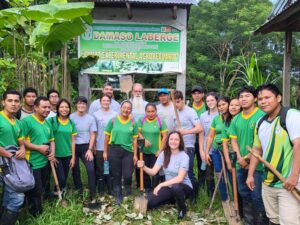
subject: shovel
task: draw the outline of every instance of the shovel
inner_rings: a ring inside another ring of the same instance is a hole
[[[236,170],[236,164],[237,156],[236,152],[230,152],[229,155],[230,153],[230,157],[232,168],[232,181],[233,185],[234,201],[234,207],[236,215],[239,215],[238,200],[238,192],[237,187]]]
[[[256,158],[262,163],[263,163],[265,167],[266,167],[283,183],[285,182],[285,178],[280,174],[280,172],[275,169],[270,163],[266,161],[250,147],[248,146],[246,146],[247,150]],[[300,191],[296,188],[294,188],[291,192],[294,197],[300,202]]]
[[[146,214],[147,210],[147,205],[148,201],[146,197],[145,198],[144,185],[144,173],[143,168],[140,168],[140,196],[136,197],[134,203],[134,207],[136,211],[142,214]],[[138,139],[139,156],[139,160],[143,161],[143,148],[145,144],[145,139]]]

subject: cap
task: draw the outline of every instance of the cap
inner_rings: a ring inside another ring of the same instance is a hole
[[[202,86],[198,85],[192,87],[192,92],[191,90],[192,93],[196,91],[199,91],[200,93],[204,93],[204,90]]]
[[[161,94],[169,94],[169,92],[167,88],[162,88],[158,90],[157,95],[159,96]]]

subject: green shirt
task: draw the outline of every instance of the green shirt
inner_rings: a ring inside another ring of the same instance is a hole
[[[275,168],[285,179],[289,177],[291,173],[293,165],[294,157],[294,151],[291,142],[293,140],[300,137],[300,132],[299,128],[300,122],[300,112],[294,109],[290,109],[287,114],[286,119],[286,129],[283,129],[280,124],[280,116],[278,116],[271,121],[264,120],[259,127],[259,131],[255,133],[253,146],[260,148],[262,148],[263,154],[263,158]],[[263,177],[263,181],[265,185],[272,187],[278,188],[282,188],[283,186],[282,182],[268,169],[264,166]],[[297,181],[300,182],[300,176]]]
[[[147,119],[139,118],[138,124],[138,128],[141,133],[142,133],[143,137],[151,143],[151,146],[149,147],[144,147],[144,153],[147,154],[156,154],[159,149],[160,149],[161,145],[161,133],[163,133],[168,132],[166,124],[164,120],[161,120],[161,128],[159,125],[157,118],[151,121]]]
[[[137,124],[134,120],[129,118],[128,120],[124,121],[119,117],[121,116],[118,116],[115,118],[110,119],[106,127],[105,134],[110,135],[110,139],[109,144],[112,144],[121,145],[121,147],[130,152],[133,152],[133,138],[137,138],[138,136],[138,128]]]
[[[218,116],[215,116],[210,127],[210,129],[215,131],[215,135],[213,143],[213,148],[215,149],[222,150],[222,134],[223,130],[229,129],[228,128],[223,121],[221,115],[216,115]]]
[[[22,120],[22,126],[24,135],[27,141],[31,143],[36,145],[40,145],[48,143],[52,141],[54,141],[53,131],[51,125],[48,121],[44,120],[45,121],[41,121],[33,114]],[[26,149],[26,158],[32,166],[32,169],[38,169],[43,167],[47,165],[48,161],[47,157],[36,150]]]
[[[192,107],[196,112],[198,116],[199,119],[200,117],[200,115],[204,112],[206,111],[206,107],[203,101],[202,104],[201,103],[200,107],[195,106],[193,102]]]
[[[76,127],[75,129],[75,124],[69,119],[68,119],[64,122],[62,122],[59,118],[57,122],[56,117],[52,117],[47,120],[51,123],[55,140],[55,156],[58,157],[63,157],[72,156],[72,136],[76,136],[77,134]]]
[[[255,108],[253,112],[250,114],[246,116],[241,112],[233,118],[233,119],[230,126],[230,138],[234,139],[238,139],[237,140],[239,147],[240,153],[242,157],[243,157],[250,153],[247,151],[246,146],[248,146],[252,147],[253,145],[254,135],[256,123],[261,117],[265,115],[265,113],[258,108]],[[261,171],[262,169],[262,164],[257,165],[257,170]],[[239,164],[237,162],[237,168],[239,168]]]
[[[11,145],[18,146],[18,140],[23,140],[24,138],[22,134],[21,127],[21,122],[15,118],[14,121],[10,120],[7,116],[2,110],[0,113],[0,146],[4,148],[7,146]]]

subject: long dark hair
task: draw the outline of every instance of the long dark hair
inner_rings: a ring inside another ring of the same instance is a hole
[[[70,102],[66,99],[62,99],[57,103],[56,110],[57,114],[56,115],[57,119],[60,115],[59,112],[59,108],[62,103],[67,103],[67,104],[69,108],[69,112],[67,116],[68,118],[70,116],[71,112],[71,106]]]
[[[184,151],[184,143],[182,135],[181,136],[180,132],[176,131],[173,131],[169,133],[167,139],[167,144],[165,145],[164,152],[164,158],[163,167],[166,168],[168,167],[170,160],[171,154],[171,150],[169,144],[169,140],[171,135],[174,134],[178,134],[180,140],[179,147],[179,151]]]
[[[223,123],[227,126],[229,126],[232,118],[232,116],[229,112],[229,108],[230,100],[228,97],[224,96],[220,96],[218,99],[217,103],[218,105],[220,101],[224,101],[224,102],[228,103],[228,108],[226,114],[227,115],[226,118],[226,120],[223,115],[221,115]]]

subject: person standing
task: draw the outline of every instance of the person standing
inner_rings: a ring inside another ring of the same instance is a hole
[[[173,129],[174,128],[173,119],[175,115],[174,108],[173,104],[170,99],[170,95],[168,89],[164,88],[162,88],[158,90],[157,94],[160,104],[157,105],[157,115],[163,120],[164,120],[167,126],[168,131],[171,132]]]
[[[221,177],[219,185],[219,189],[221,196],[222,202],[226,202],[228,198],[228,194],[226,188],[224,173],[228,171],[222,171],[222,142],[221,137],[222,139],[222,131],[228,129],[232,118],[229,112],[229,98],[222,96],[218,98],[218,108],[220,115],[215,116],[211,124],[210,130],[208,135],[205,153],[206,155],[206,162],[209,166],[213,161],[213,164],[217,178]],[[228,173],[230,181],[231,179],[231,175],[232,174]],[[213,145],[213,149],[211,152],[210,150]]]
[[[25,88],[23,92],[23,105],[18,111],[16,114],[16,118],[20,120],[21,120],[30,115],[33,114],[34,110],[34,102],[37,97],[37,93],[36,89],[29,87],[27,88]]]
[[[21,159],[25,158],[24,135],[23,137],[21,122],[14,117],[14,114],[19,110],[21,98],[21,94],[14,90],[8,90],[4,92],[2,100],[3,111],[0,112],[0,157],[4,157],[9,158],[16,157],[17,159]],[[24,193],[20,193],[13,190],[7,185],[5,185],[1,178],[1,173],[3,172],[0,167],[0,185],[3,184],[4,185],[3,192],[3,200],[0,209],[1,212],[0,217],[0,224],[5,225],[14,225],[17,220],[20,211],[25,197]],[[19,146],[19,150],[14,155],[4,148],[10,145]]]
[[[103,150],[104,152],[105,129],[108,123],[111,119],[116,117],[118,113],[110,108],[111,103],[111,99],[110,96],[104,94],[100,99],[101,104],[101,108],[93,114],[95,118],[97,126],[96,149],[96,157],[95,161],[96,167],[96,173],[98,184],[98,190],[100,195],[104,194],[105,185],[106,183],[109,193],[111,193],[112,183],[111,175],[104,174],[104,165]],[[105,162],[108,163],[108,161]]]
[[[22,127],[24,134],[25,139],[24,142],[26,149],[26,159],[30,162],[31,166],[35,180],[35,188],[25,193],[27,197],[29,205],[29,211],[33,216],[37,216],[42,213],[42,198],[45,191],[45,187],[48,179],[50,169],[49,168],[49,160],[55,164],[56,164],[55,153],[55,146],[53,133],[52,126],[49,122],[45,120],[49,114],[51,106],[49,101],[47,97],[41,96],[35,100],[34,105],[34,113],[27,117],[22,120]]]
[[[262,188],[262,196],[267,215],[270,220],[270,225],[283,224],[296,225],[300,224],[300,203],[292,196],[291,191],[296,187],[300,189],[300,132],[300,111],[293,109],[288,109],[285,119],[282,115],[285,110],[281,104],[281,94],[278,88],[272,84],[264,84],[258,88],[258,106],[267,114],[257,123],[254,141],[253,150],[260,155],[269,163],[280,172],[285,179],[285,182],[281,182],[273,173],[265,168],[264,172]],[[254,190],[256,184],[255,169],[259,162],[255,157],[251,158],[247,181],[246,182],[250,190]]]
[[[177,90],[174,93],[174,97],[175,105],[178,111],[179,120],[181,124],[181,128],[179,128],[178,124],[175,116],[174,121],[175,128],[180,132],[183,137],[185,149],[186,152],[189,157],[189,166],[188,175],[193,185],[193,202],[195,202],[197,197],[198,191],[198,183],[193,170],[194,166],[195,145],[196,139],[196,135],[204,131],[203,130],[198,117],[196,111],[189,107],[185,105],[182,92]]]
[[[200,187],[204,187],[205,181],[206,181],[207,190],[208,196],[212,196],[215,187],[214,178],[214,169],[212,163],[210,165],[206,165],[205,160],[205,152],[208,134],[209,134],[209,131],[213,118],[219,114],[217,106],[218,97],[217,97],[216,93],[212,92],[209,92],[206,97],[206,104],[208,108],[208,110],[201,114],[200,119],[200,123],[203,128],[203,132],[199,134],[199,152],[201,157],[202,163],[202,165],[200,169],[200,174],[198,174],[199,178],[198,177]],[[212,149],[210,149],[211,153]]]
[[[193,87],[192,88],[192,92],[191,90],[193,102],[192,103],[192,107],[196,112],[198,116],[199,120],[201,115],[201,114],[205,112],[206,111],[206,107],[204,102],[203,100],[204,94],[204,90],[201,85],[197,85]],[[198,174],[198,178],[199,188],[204,185],[203,174],[203,170],[201,170],[202,159],[201,159],[199,147],[199,135],[197,135],[195,145],[195,154],[197,161]]]
[[[120,205],[122,201],[122,184],[121,180],[123,179],[125,190],[125,195],[131,195],[131,189],[133,168],[136,163],[138,159],[137,152],[137,146],[138,128],[137,124],[131,116],[132,110],[132,103],[128,100],[126,100],[121,103],[120,114],[116,117],[112,118],[108,123],[105,130],[105,134],[104,149],[103,156],[104,160],[109,160],[110,169],[110,173],[112,177],[113,181],[114,192],[117,204]]]
[[[247,186],[246,182],[248,171],[248,163],[244,157],[247,157],[248,151],[246,150],[246,146],[251,146],[252,148],[254,137],[254,132],[256,123],[265,113],[256,107],[256,90],[250,86],[246,86],[241,89],[238,94],[239,101],[242,108],[242,112],[235,116],[230,125],[229,132],[230,130],[230,137],[233,151],[237,152],[237,175],[238,191],[242,199],[243,205],[243,209],[245,224],[258,225],[267,224],[268,222],[265,212],[261,194],[262,172],[262,165],[260,164],[256,169],[254,173],[255,181],[255,187],[252,192]]]
[[[140,138],[145,139],[145,146],[143,151],[144,155],[144,161],[146,166],[152,168],[154,165],[156,160],[159,155],[163,150],[165,146],[168,132],[165,122],[157,116],[157,110],[155,105],[151,103],[148,103],[145,109],[146,113],[145,117],[139,119],[138,123],[139,135]],[[146,174],[144,177],[145,190],[149,190],[154,189],[158,184],[160,179],[158,174],[152,177],[152,179]]]
[[[185,202],[186,198],[192,195],[193,187],[190,179],[188,175],[189,165],[189,156],[185,153],[184,146],[184,142],[181,134],[177,131],[171,131],[167,138],[167,143],[165,149],[159,155],[156,161],[154,166],[151,168],[145,165],[145,161],[138,161],[137,166],[145,171],[149,176],[155,176],[162,167],[166,176],[166,181],[163,182],[156,186],[154,190],[148,194],[148,203],[147,207],[150,209],[155,208],[162,204],[175,199],[177,203],[178,207],[178,219],[183,219],[187,211],[187,208]]]
[[[65,99],[61,99],[57,104],[57,110],[56,108],[57,113],[56,117],[52,117],[48,119],[52,126],[54,136],[55,140],[55,156],[58,162],[56,169],[56,171],[59,183],[60,189],[63,194],[66,185],[67,177],[68,179],[69,169],[73,168],[75,164],[75,137],[77,133],[75,125],[69,118],[71,111],[71,105],[69,101]]]
[[[47,93],[47,98],[49,99],[51,107],[51,110],[47,118],[48,119],[52,117],[55,117],[57,112],[56,109],[57,104],[60,99],[59,94],[59,92],[58,91],[54,89],[50,89]]]
[[[110,97],[111,99],[110,108],[115,111],[118,112],[120,111],[120,105],[117,101],[113,99],[113,86],[110,82],[106,82],[103,86],[103,95],[106,95]],[[93,115],[93,113],[101,109],[101,103],[100,99],[97,99],[93,101],[90,106],[88,112],[91,115]]]
[[[143,87],[140,83],[136,83],[134,84],[133,85],[131,94],[131,98],[130,100],[132,104],[132,115],[134,119],[134,120],[138,121],[139,119],[140,118],[145,116],[145,108],[148,103],[144,98],[144,91]]]
[[[96,203],[96,178],[94,164],[94,156],[93,154],[97,129],[96,122],[93,116],[89,115],[87,112],[87,106],[88,100],[83,96],[79,96],[76,100],[75,104],[76,106],[76,111],[70,115],[70,119],[74,122],[77,132],[75,140],[75,164],[72,172],[73,180],[75,187],[80,193],[81,196],[83,193],[83,186],[81,178],[79,159],[81,159],[85,167],[88,178],[88,182],[90,199],[91,200],[90,204]]]

